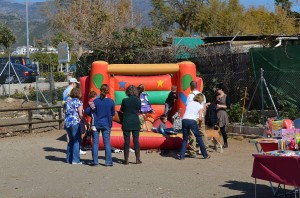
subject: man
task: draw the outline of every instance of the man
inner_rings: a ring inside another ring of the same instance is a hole
[[[208,141],[206,136],[204,132],[205,130],[205,123],[204,118],[206,107],[206,98],[203,93],[204,100],[202,104],[204,108],[203,114],[202,117],[202,121],[199,122],[200,130],[200,134],[206,147],[208,147]],[[189,145],[191,149],[188,152],[191,157],[196,157],[197,150],[196,145],[196,139],[193,133],[190,132],[189,137]],[[198,86],[196,81],[191,81],[190,85],[191,93],[188,95],[187,100],[187,104],[192,101],[193,101],[195,95],[199,94],[197,93],[201,93],[197,88]]]
[[[72,89],[77,87],[77,83],[78,85],[79,83],[76,78],[72,78],[70,79],[69,80],[69,86],[64,90],[63,95],[63,104],[65,103],[68,98],[70,93]]]
[[[79,83],[76,78],[73,78],[69,79],[69,86],[64,90],[63,95],[63,99],[62,104],[64,105],[67,100],[68,100],[69,96],[70,93],[72,89],[77,87],[77,83],[78,85]],[[81,155],[85,155],[86,153],[87,152],[80,149],[80,153]],[[69,141],[68,134],[67,136],[67,142]]]

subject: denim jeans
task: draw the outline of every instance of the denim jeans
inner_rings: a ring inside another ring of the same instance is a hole
[[[66,159],[67,163],[79,163],[80,161],[80,146],[81,136],[79,124],[78,124],[74,126],[70,126],[69,128],[66,128],[67,134],[68,132],[69,141],[67,147],[67,155]]]
[[[102,132],[103,142],[104,142],[105,156],[105,165],[111,165],[113,164],[112,159],[111,146],[110,142],[110,138],[111,128],[107,126],[108,127],[103,127],[97,128],[97,132],[93,132],[93,140],[92,155],[94,164],[98,164],[98,157],[99,139],[99,135],[100,131]]]
[[[99,164],[98,157],[99,141],[99,136],[100,132],[98,131],[93,131],[92,134],[92,152],[93,164],[97,165]]]
[[[183,140],[182,145],[180,153],[180,157],[183,159],[184,159],[187,145],[189,133],[190,129],[193,132],[196,138],[196,140],[200,148],[202,154],[205,159],[208,155],[204,144],[201,136],[199,130],[196,120],[188,119],[184,119],[182,120],[182,124]]]

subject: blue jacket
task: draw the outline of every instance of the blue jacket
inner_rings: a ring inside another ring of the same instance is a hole
[[[95,120],[94,122],[97,129],[97,130],[102,127],[107,127],[111,128],[112,126],[112,118],[115,114],[115,104],[113,100],[109,98],[105,98],[103,99],[98,98],[94,100],[94,102],[96,109],[94,110],[96,115]],[[86,114],[91,116],[92,110],[89,106],[86,110]]]

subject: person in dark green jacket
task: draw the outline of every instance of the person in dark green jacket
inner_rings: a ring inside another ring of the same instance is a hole
[[[126,92],[125,92],[128,97],[122,100],[121,109],[120,109],[123,114],[122,127],[124,139],[124,165],[128,165],[129,152],[130,144],[130,132],[132,132],[133,138],[134,147],[136,158],[136,164],[139,164],[143,162],[140,159],[140,146],[139,141],[140,123],[139,116],[138,114],[141,108],[141,101],[138,96],[138,92],[137,88],[133,85],[131,85],[127,87]]]

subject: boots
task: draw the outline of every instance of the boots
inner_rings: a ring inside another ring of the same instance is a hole
[[[140,148],[136,149],[135,149],[136,163],[137,164],[141,164],[142,162],[140,159]]]
[[[125,148],[124,153],[124,160],[123,164],[126,165],[130,164],[129,163],[128,161],[129,155],[129,150],[126,150]]]
[[[223,146],[223,148],[228,148],[228,143],[226,141]]]

